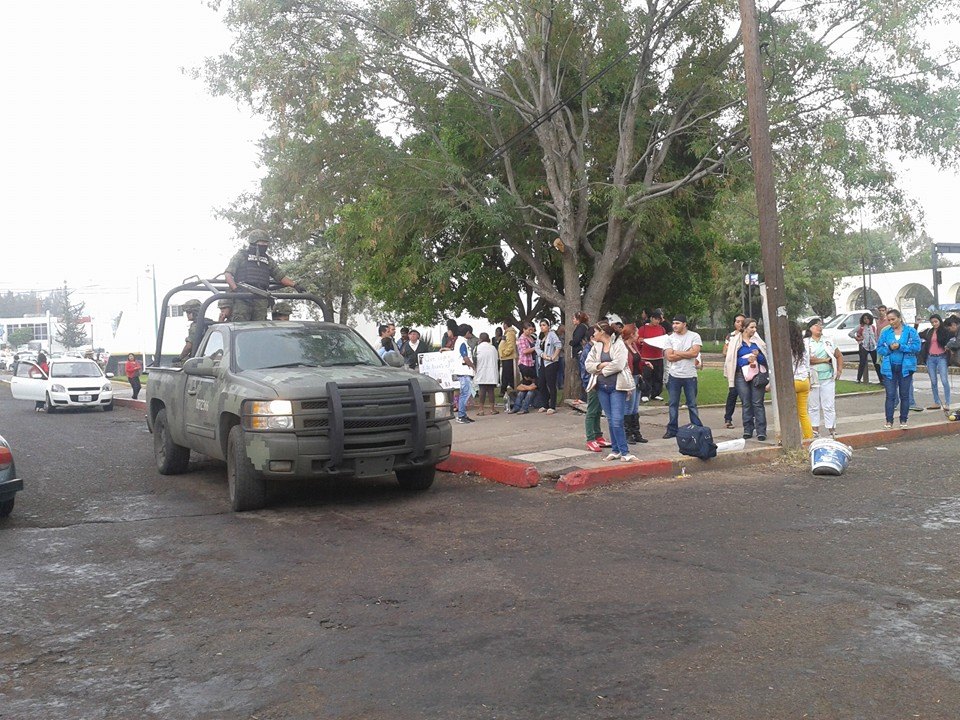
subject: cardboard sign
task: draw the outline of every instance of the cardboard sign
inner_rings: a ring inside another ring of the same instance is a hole
[[[913,325],[916,320],[917,313],[916,304],[916,299],[912,297],[906,297],[902,299],[900,308],[902,315],[902,320],[905,325]]]
[[[455,389],[459,387],[459,383],[454,383],[452,368],[457,356],[452,352],[432,352],[418,355],[420,372],[438,381],[444,389]]]

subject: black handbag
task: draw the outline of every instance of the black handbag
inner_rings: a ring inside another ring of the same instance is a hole
[[[757,372],[752,381],[754,388],[761,390],[765,389],[769,384],[770,380],[769,373],[765,371]]]

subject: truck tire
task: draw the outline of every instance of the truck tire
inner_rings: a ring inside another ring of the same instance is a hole
[[[230,431],[228,438],[227,457],[227,474],[230,503],[233,511],[240,512],[260,509],[266,505],[266,482],[260,473],[256,471],[246,454],[242,428],[236,424]]]
[[[183,474],[188,468],[190,453],[190,449],[174,443],[170,435],[167,419],[167,414],[165,408],[159,411],[154,422],[154,444],[155,458],[158,470],[163,475]]]
[[[435,465],[427,467],[417,468],[396,471],[397,480],[400,486],[403,490],[414,491],[424,491],[430,488],[434,482],[436,471]]]
[[[47,414],[51,414],[56,411],[56,406],[52,403],[48,392],[45,397],[44,406],[44,410]]]
[[[12,512],[15,502],[15,498],[11,498],[7,500],[0,502],[0,518],[5,518],[9,516]]]

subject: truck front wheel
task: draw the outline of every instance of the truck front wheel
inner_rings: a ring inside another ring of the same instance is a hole
[[[159,411],[154,422],[154,443],[155,457],[158,470],[162,475],[182,474],[187,470],[189,462],[190,452],[189,448],[176,445],[170,435],[165,407]]]
[[[416,468],[395,471],[401,489],[411,491],[424,491],[430,488],[434,481],[436,472],[435,466]]]
[[[229,431],[227,453],[227,475],[231,509],[237,512],[260,509],[266,505],[266,486],[265,481],[260,473],[256,471],[246,454],[242,428],[237,424]]]

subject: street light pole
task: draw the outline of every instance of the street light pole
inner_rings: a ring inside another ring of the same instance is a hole
[[[759,231],[762,263],[771,318],[767,329],[770,352],[771,369],[782,387],[789,387],[788,379],[793,377],[793,357],[789,339],[788,319],[786,308],[785,285],[779,239],[771,143],[766,95],[760,59],[759,30],[755,0],[739,0],[749,120],[751,156],[754,170],[759,217]],[[780,421],[780,440],[783,448],[800,449],[802,440],[797,411],[796,394],[792,392],[779,392],[775,400]]]
[[[159,329],[159,325],[157,303],[157,287],[155,269],[155,265],[150,265],[151,272],[153,295],[154,333],[154,347],[156,344]]]

